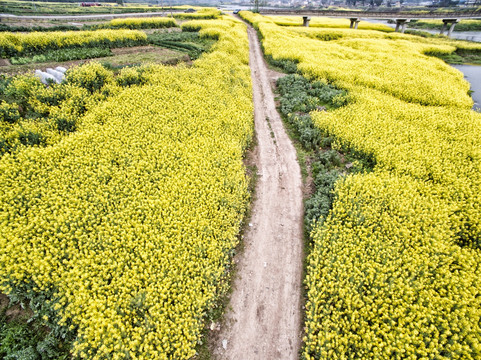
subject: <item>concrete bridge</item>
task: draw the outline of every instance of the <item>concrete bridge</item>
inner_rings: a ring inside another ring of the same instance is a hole
[[[404,33],[407,25],[411,20],[418,19],[442,19],[443,25],[440,34],[444,34],[447,29],[447,36],[450,36],[456,24],[462,19],[481,19],[481,11],[463,12],[452,12],[448,14],[444,13],[430,12],[425,13],[409,12],[393,11],[389,12],[385,11],[332,11],[328,10],[282,9],[261,9],[259,12],[263,15],[295,15],[303,17],[303,26],[309,27],[310,16],[333,17],[348,18],[350,21],[350,28],[357,29],[361,18],[382,19],[395,19],[396,27],[394,31]]]
[[[419,13],[414,11],[409,12],[399,11],[345,11],[323,10],[290,9],[261,9],[258,11],[263,15],[287,15],[310,16],[338,17],[347,18],[355,17],[362,18],[389,19],[401,18],[422,19],[442,19],[447,18],[470,19],[481,19],[481,11],[457,12],[444,13],[434,12],[436,11]]]

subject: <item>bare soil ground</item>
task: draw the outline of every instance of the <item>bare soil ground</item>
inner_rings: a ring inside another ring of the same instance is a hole
[[[151,52],[157,52],[161,50],[169,50],[167,49],[163,49],[158,47],[152,46],[136,46],[132,47],[116,48],[111,49],[111,50],[114,55],[133,54]]]
[[[0,293],[0,312],[6,311],[5,312],[6,319],[8,323],[9,322],[14,320],[19,319],[31,318],[33,316],[33,312],[29,307],[24,308],[19,304],[12,305],[7,295]]]
[[[11,75],[32,72],[37,69],[45,71],[48,68],[54,68],[58,66],[62,66],[68,68],[72,66],[79,65],[90,61],[107,62],[115,66],[124,65],[148,63],[159,63],[167,65],[174,65],[181,62],[191,63],[188,55],[177,51],[154,46],[138,46],[136,47],[129,47],[112,49],[113,56],[99,58],[79,60],[74,60],[63,62],[54,62],[36,63],[21,65],[12,65],[5,59],[0,59],[0,72]]]
[[[270,360],[297,359],[301,341],[301,299],[303,248],[303,208],[302,179],[294,148],[283,127],[282,121],[277,111],[271,87],[272,73],[267,69],[255,30],[250,26],[248,30],[250,45],[250,62],[253,85],[255,112],[255,126],[257,138],[256,162],[259,178],[256,189],[256,197],[253,204],[251,220],[244,236],[244,250],[237,260],[237,275],[233,285],[233,290],[225,319],[219,331],[211,337],[211,346],[214,357],[218,359],[247,360],[261,359]]]

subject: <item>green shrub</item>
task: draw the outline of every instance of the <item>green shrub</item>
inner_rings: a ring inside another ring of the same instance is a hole
[[[30,146],[41,145],[43,141],[42,135],[38,132],[33,130],[25,129],[21,129],[23,130],[19,131],[18,137],[20,141],[23,145]]]
[[[297,64],[295,61],[283,59],[275,59],[271,56],[269,55],[265,55],[266,61],[271,65],[275,67],[279,68],[283,70],[289,74],[293,74],[297,73]]]
[[[0,24],[0,32],[39,32],[62,31],[75,31],[86,30],[89,26],[80,27],[73,25],[58,25],[49,27],[37,26],[17,26],[4,24]]]
[[[302,145],[307,149],[313,150],[319,147],[322,139],[321,132],[315,126],[311,119],[310,115],[304,114],[306,115],[289,114],[287,118],[288,121],[294,128]]]
[[[71,358],[69,352],[70,345],[55,337],[39,319],[29,318],[25,315],[14,319],[8,319],[6,315],[7,307],[1,311],[0,318],[0,358],[7,360],[66,360]]]
[[[68,70],[66,74],[66,78],[67,82],[73,85],[81,87],[87,89],[91,93],[100,90],[107,82],[111,82],[113,79],[113,73],[109,70],[108,70],[100,64],[95,62],[91,62],[82,66],[72,68]]]
[[[22,110],[20,112],[23,114],[27,112],[31,107],[29,103],[30,99],[40,90],[38,89],[45,88],[38,78],[32,76],[23,75],[12,78],[5,90],[4,95],[8,102],[15,102],[19,105]]]
[[[15,123],[20,119],[20,115],[17,104],[10,104],[5,102],[1,102],[3,103],[0,103],[0,121],[2,121],[10,123]]]
[[[338,152],[334,150],[328,150],[319,153],[317,159],[317,164],[321,165],[325,168],[330,169],[334,167],[337,167],[341,165],[341,159]],[[316,174],[316,172],[314,169],[314,174]]]
[[[0,99],[4,99],[5,97],[5,91],[12,79],[12,77],[2,74],[0,74]]]
[[[314,182],[316,186],[316,191],[305,203],[305,218],[304,216],[305,225],[309,232],[312,230],[313,222],[326,218],[332,206],[335,197],[333,192],[335,185],[341,175],[338,170],[331,171],[327,171],[323,168],[320,172],[318,168],[318,172],[315,176]]]
[[[0,331],[0,356],[4,359],[31,359],[35,360],[39,359],[37,352],[35,350],[35,345],[39,340],[39,335],[27,325],[26,320],[15,320],[8,324],[6,318],[4,315],[1,320],[2,324]]]
[[[305,78],[297,74],[293,74],[280,78],[277,82],[278,91],[281,95],[280,104],[280,110],[289,123],[293,126],[302,145],[307,149],[316,149],[320,147],[323,137],[319,129],[316,127],[308,113],[315,110],[325,110],[343,106],[347,101],[347,93],[343,90],[338,89],[324,82],[318,81],[311,82]]]
[[[321,81],[315,81],[311,82],[297,73],[280,78],[277,82],[278,90],[282,96],[281,107],[281,111],[284,115],[294,112],[302,112],[306,113],[315,110],[319,110],[335,108],[343,106],[347,100],[347,95],[346,91],[338,89],[333,86]]]
[[[128,68],[123,68],[115,79],[117,84],[124,87],[135,85],[141,85],[146,83],[147,79],[144,75],[146,68],[144,67],[132,67]]]
[[[183,32],[167,33],[156,33],[148,36],[148,41],[152,44],[174,50],[187,53],[192,60],[199,58],[202,53],[209,51],[212,46],[215,42],[215,40],[210,39],[200,36],[198,32],[181,31]]]
[[[58,117],[56,118],[55,119],[56,125],[58,130],[64,132],[73,132],[77,129],[76,120],[74,119],[63,117]]]

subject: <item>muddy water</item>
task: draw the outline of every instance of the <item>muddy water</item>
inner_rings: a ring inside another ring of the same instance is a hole
[[[467,80],[471,83],[471,89],[473,92],[471,95],[474,101],[473,109],[478,110],[476,111],[481,111],[481,66],[471,65],[452,65],[456,68],[462,72]]]

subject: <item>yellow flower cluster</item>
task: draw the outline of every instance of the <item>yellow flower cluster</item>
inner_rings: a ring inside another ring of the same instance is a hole
[[[215,21],[209,20],[194,20],[182,24],[181,27],[183,31],[197,32],[198,30],[200,36],[208,38],[218,39],[219,32],[216,30],[221,28],[229,33],[230,40],[234,40],[231,36],[242,36],[242,32],[239,32],[236,28],[236,22],[227,22],[220,20]],[[215,24],[215,27],[209,26],[205,26],[209,24]],[[242,60],[244,62],[244,56]]]
[[[94,62],[88,63],[83,66],[70,69],[69,70],[66,75],[66,81],[70,84],[75,85],[79,87],[87,90],[92,93],[97,90],[100,90],[106,83],[112,82],[113,78],[113,73],[102,66],[99,63]]]
[[[36,52],[60,48],[78,46],[86,46],[121,43],[131,41],[144,41],[148,38],[144,32],[135,30],[113,30],[103,29],[105,30],[87,31],[49,32],[14,33],[6,32],[0,33],[0,56],[7,57],[30,52]]]
[[[343,38],[362,39],[377,39],[400,40],[410,41],[410,43],[416,43],[423,44],[428,47],[424,52],[430,52],[429,46],[431,46],[433,51],[439,49],[443,52],[449,53],[457,49],[462,50],[481,51],[481,44],[474,42],[449,39],[450,38],[425,38],[413,35],[405,34],[394,32],[389,33],[376,31],[369,31],[355,32],[351,29],[345,29],[339,28],[333,29],[329,28],[325,29],[312,27],[307,28],[303,27],[290,29],[302,35],[323,40],[330,40],[333,38],[324,39],[326,35],[336,36],[335,39]]]
[[[4,92],[6,101],[0,102],[0,157],[7,153],[19,151],[25,146],[42,146],[51,145],[61,140],[62,137],[76,130],[84,113],[106,99],[108,96],[112,96],[121,90],[123,84],[128,83],[124,78],[125,69],[115,80],[113,72],[104,68],[101,64],[92,62],[80,67],[73,67],[67,71],[66,82],[59,84],[52,84],[46,87],[38,78],[31,75],[21,75],[13,77],[9,80]]]
[[[307,77],[323,78],[347,88],[352,84],[377,89],[406,101],[435,106],[444,105],[458,106],[468,108],[472,107],[472,99],[468,96],[469,84],[460,72],[442,61],[423,54],[427,52],[453,52],[456,48],[450,45],[432,44],[411,41],[402,34],[390,34],[380,33],[383,37],[370,38],[370,33],[377,33],[373,31],[359,31],[354,34],[354,30],[334,30],[334,34],[341,36],[329,41],[321,41],[329,34],[329,30],[317,29],[282,28],[271,23],[260,23],[260,30],[265,38],[263,42],[266,53],[276,59],[288,59],[299,61],[298,67]]]
[[[242,157],[253,135],[250,71],[247,65],[248,44],[245,26],[236,20],[223,19],[202,24],[203,30],[219,38],[211,53],[205,54],[189,68],[181,66],[175,68],[153,65],[144,68],[142,74],[147,83],[116,90],[105,102],[90,109],[80,121],[80,129],[53,146],[26,149],[13,155],[6,155],[0,161],[0,269],[1,289],[8,293],[20,290],[50,294],[49,306],[55,310],[59,324],[78,331],[73,354],[89,359],[186,359],[192,357],[207,313],[220,293],[225,290],[225,278],[248,199],[247,186]]]
[[[459,247],[451,242],[456,233],[450,227],[451,208],[431,194],[432,186],[422,181],[415,181],[410,177],[380,172],[349,177],[336,188],[337,199],[327,220],[312,233],[314,247],[308,259],[308,272],[306,278],[308,290],[304,359],[443,359],[479,359],[481,355],[481,306],[479,272],[481,261],[481,251]]]
[[[255,22],[262,36],[265,52],[275,59],[291,59],[305,76],[315,79],[324,79],[349,91],[350,103],[331,112],[312,112],[311,117],[324,134],[336,138],[333,147],[372,159],[376,165],[371,173],[349,176],[336,185],[334,204],[329,216],[312,227],[313,252],[309,255],[306,283],[308,289],[305,346],[302,356],[306,359],[345,359],[352,358],[377,359],[428,358],[481,359],[481,287],[478,280],[481,261],[481,115],[471,110],[472,100],[467,94],[469,87],[461,73],[439,60],[425,55],[434,52],[450,52],[465,47],[478,52],[481,46],[440,39],[424,39],[408,35],[338,29],[281,28],[268,19],[247,13],[246,17]]]
[[[220,17],[221,17],[221,11],[215,8],[197,8],[193,7],[198,11],[191,13],[174,13],[172,17],[183,20],[187,20],[192,19],[192,20],[199,19],[216,19]]]
[[[319,127],[338,138],[338,142],[342,147],[373,156],[378,166],[396,173],[407,174],[414,178],[428,181],[443,186],[431,190],[451,206],[451,226],[455,231],[457,241],[462,244],[481,248],[481,150],[478,146],[481,142],[481,114],[471,110],[452,107],[427,107],[403,101],[375,90],[365,88],[353,89],[350,96],[353,101],[350,105],[330,113],[315,113],[312,118]]]
[[[107,28],[118,28],[139,29],[156,28],[175,27],[178,25],[174,19],[165,17],[152,17],[150,18],[132,18],[114,19],[104,25]]]
[[[349,19],[334,18],[324,17],[312,17],[309,23],[309,27],[322,28],[350,28],[350,23]],[[267,16],[276,24],[282,26],[302,26],[303,22],[302,17],[296,16]],[[358,29],[363,30],[375,30],[387,32],[394,32],[394,29],[392,27],[382,24],[376,24],[365,21],[360,21],[358,25]]]
[[[239,13],[240,17],[249,22],[254,28],[258,29],[258,25],[261,23],[270,23],[274,24],[273,20],[266,16],[263,16],[257,13],[253,13],[249,11],[240,11]]]

